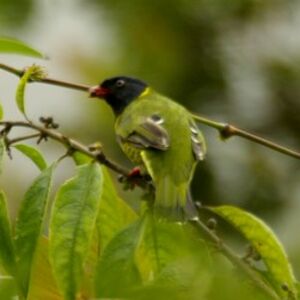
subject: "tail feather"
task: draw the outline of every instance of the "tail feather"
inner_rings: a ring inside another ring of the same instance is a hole
[[[154,207],[157,214],[162,217],[174,220],[181,221],[185,220],[190,213],[187,213],[187,211],[190,211],[191,205],[193,205],[189,196],[188,184],[184,183],[179,185],[175,184],[169,177],[164,177],[157,182],[156,187],[156,193]]]
[[[189,189],[189,180],[178,183],[174,182],[174,178],[171,176],[166,176],[160,172],[160,165],[156,162],[154,165],[154,159],[148,156],[151,156],[151,152],[142,151],[141,156],[144,163],[147,171],[153,180],[156,189],[155,194],[154,210],[158,216],[168,219],[182,221],[187,219],[187,217],[191,217],[193,212],[195,212],[194,205],[190,196]],[[195,214],[193,213],[193,217]]]

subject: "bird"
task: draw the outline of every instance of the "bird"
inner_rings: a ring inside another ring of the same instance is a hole
[[[125,76],[116,76],[105,80],[98,85],[90,88],[90,97],[103,99],[112,109],[115,116],[115,132],[118,143],[125,154],[136,166],[130,174],[134,176],[139,173],[149,175],[155,187],[154,211],[160,217],[183,221],[186,217],[186,208],[189,196],[190,185],[197,163],[205,158],[206,150],[206,144],[203,136],[195,123],[191,114],[186,108],[173,100],[159,93],[145,82],[136,78]]]

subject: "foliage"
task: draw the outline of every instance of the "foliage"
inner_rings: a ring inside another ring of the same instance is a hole
[[[35,300],[39,299],[70,300],[112,298],[143,299],[232,299],[236,298],[249,299],[297,299],[297,283],[283,246],[276,236],[264,222],[255,216],[241,209],[231,206],[223,206],[210,209],[241,233],[255,250],[244,261],[230,251],[217,243],[226,243],[216,235],[216,227],[203,225],[209,233],[210,238],[203,232],[196,230],[189,221],[176,223],[166,219],[160,219],[153,213],[151,204],[144,199],[144,203],[135,212],[119,195],[106,168],[95,161],[68,149],[77,164],[74,177],[64,182],[56,193],[50,214],[50,226],[45,223],[48,211],[50,190],[54,170],[62,159],[52,163],[48,168],[42,154],[35,149],[26,145],[18,145],[17,149],[38,166],[40,173],[27,190],[21,203],[17,219],[10,222],[7,209],[8,202],[2,191],[0,195],[0,258],[1,266],[0,289],[3,299],[14,296],[20,299]],[[17,105],[25,117],[24,93],[26,84],[37,68],[29,68],[21,78],[17,91]],[[1,132],[0,141],[0,164],[10,146],[7,138],[10,128],[1,123],[4,128]],[[233,263],[238,260],[250,272],[244,273],[242,269],[233,269],[226,257]],[[205,221],[199,216],[199,222]],[[65,143],[64,136],[61,143]],[[49,235],[45,234],[49,228]]]
[[[26,56],[30,56],[39,58],[43,58],[44,56],[43,54],[22,42],[11,38],[0,38],[0,53],[13,53],[22,55]]]
[[[295,278],[287,257],[282,245],[270,228],[261,220],[251,214],[236,207],[228,206],[221,206],[213,208],[209,208],[214,212],[223,218],[241,232],[251,244],[261,260],[263,261],[267,269],[268,274],[267,278],[277,291],[281,297],[286,297],[286,293],[290,293],[291,298],[296,298],[297,293],[295,283]],[[283,285],[286,287],[283,289]]]
[[[25,99],[24,95],[26,86],[28,81],[33,77],[38,79],[43,77],[43,72],[40,67],[34,65],[25,70],[25,71],[20,80],[16,90],[16,103],[21,113],[26,117],[25,106]]]
[[[16,144],[18,145],[14,145],[14,148],[18,150],[33,161],[38,168],[42,171],[47,168],[47,164],[44,158],[40,152],[38,150],[31,146],[24,144]]]

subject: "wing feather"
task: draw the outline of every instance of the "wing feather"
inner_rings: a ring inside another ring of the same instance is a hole
[[[163,151],[165,151],[169,148],[170,144],[170,140],[169,135],[165,128],[162,126],[162,122],[156,122],[153,118],[149,117],[132,131],[126,138],[121,138],[122,141],[132,143],[135,147],[143,149],[146,148],[151,148]]]

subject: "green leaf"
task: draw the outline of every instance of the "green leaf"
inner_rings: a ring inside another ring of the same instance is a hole
[[[0,259],[1,263],[4,267],[7,273],[11,275],[15,275],[15,253],[14,253],[12,237],[11,228],[10,222],[8,214],[6,197],[2,191],[0,191]]]
[[[29,46],[22,42],[11,38],[6,38],[2,37],[1,39],[0,37],[0,53],[7,53],[18,54],[26,56],[30,56],[40,58],[45,58],[45,56],[38,51]]]
[[[171,285],[178,288],[185,282],[194,281],[196,276],[200,276],[201,272],[206,269],[207,265],[210,264],[210,257],[205,243],[199,239],[198,235],[191,228],[190,224],[184,223],[175,223],[167,221],[157,220],[149,210],[144,227],[144,234],[136,258],[139,263],[139,269],[145,281],[149,281],[153,276],[160,285]],[[209,277],[207,273],[205,277]]]
[[[99,214],[97,220],[97,226],[99,237],[100,242],[100,246],[104,249],[109,242],[116,234],[118,232],[134,221],[136,220],[137,216],[131,207],[123,200],[118,196],[116,189],[110,177],[108,170],[103,166],[102,167],[104,181],[103,186],[103,192],[101,198],[99,210]]]
[[[85,154],[81,153],[82,152],[75,151],[72,155],[73,159],[78,166],[81,165],[89,163],[93,161],[93,159]]]
[[[295,285],[295,278],[286,253],[282,245],[274,233],[264,222],[253,215],[239,208],[231,206],[219,206],[221,207],[208,208],[231,224],[249,240],[254,248],[260,255],[268,270],[268,278],[271,278],[270,282],[282,297],[287,297],[287,293],[291,299],[296,299],[297,292]],[[283,287],[283,286],[287,287],[288,292]]]
[[[102,170],[103,174],[103,191],[101,195],[100,203],[99,208],[99,214],[97,220],[97,227],[100,245],[103,250],[108,243],[116,234],[118,232],[137,219],[137,215],[131,207],[122,199],[118,196],[116,188],[113,183],[110,175],[108,170],[105,166],[101,165]],[[75,152],[73,155],[74,160],[78,166],[91,161],[91,158],[79,152]]]
[[[83,274],[83,266],[90,248],[97,217],[103,182],[101,169],[98,163],[91,163],[77,167],[77,175],[64,183],[57,193],[50,226],[50,257],[53,268],[55,278],[66,300],[74,300],[79,289]]]
[[[157,275],[166,267],[171,263],[175,263],[175,262],[186,250],[187,243],[182,243],[185,238],[186,233],[185,230],[185,225],[176,223],[172,223],[164,221],[158,221],[153,215],[149,213],[146,220],[147,220],[145,227],[143,240],[141,246],[143,249],[142,253],[144,258],[148,257],[151,268],[147,270],[144,268],[144,273],[148,271],[149,275],[153,273]]]
[[[31,146],[24,144],[17,144],[19,145],[14,145],[14,149],[15,148],[32,160],[38,168],[42,171],[47,168],[47,164],[44,158],[40,152],[35,148]]]
[[[56,165],[56,163],[43,171],[35,180],[26,192],[19,211],[15,229],[15,248],[17,260],[18,274],[18,281],[25,297],[27,294],[31,269],[37,245],[42,229],[43,221],[49,196],[49,194],[52,178],[53,171]]]
[[[142,220],[141,219],[120,232],[113,238],[105,249],[97,267],[95,284],[96,294],[97,297],[105,297],[109,298],[118,297],[122,297],[132,289],[137,287],[142,284],[142,279],[137,265],[135,259],[136,252],[141,238],[143,226]]]
[[[5,276],[0,276],[0,299],[6,300],[10,299],[8,300],[18,299],[17,293],[17,289],[14,278],[13,277]]]
[[[39,240],[38,246],[36,252],[36,256],[34,262],[33,262],[31,279],[28,296],[27,300],[63,300],[63,299],[59,291],[54,278],[52,272],[51,266],[49,260],[49,255],[48,240],[46,237],[42,236]]]
[[[191,287],[192,282],[194,282],[199,275],[200,278],[209,277],[206,272],[201,274],[209,260],[206,255],[203,255],[203,243],[195,236],[187,225],[161,221],[153,218],[152,214],[148,212],[143,217],[120,232],[112,239],[104,250],[97,267],[95,285],[97,297],[102,297],[111,298],[116,297],[123,298],[130,295],[134,295],[137,290],[154,283],[165,289],[180,290],[186,293]],[[185,299],[190,299],[193,297],[186,297]]]
[[[36,66],[32,66],[28,68],[27,69],[24,74],[21,78],[17,87],[16,94],[16,101],[18,108],[22,114],[26,117],[25,108],[25,103],[24,105],[25,100],[24,93],[25,95],[25,90],[27,83],[30,78],[34,73],[36,70]]]
[[[0,174],[1,176],[3,165],[3,161],[5,149],[5,147],[3,138],[0,137]]]

